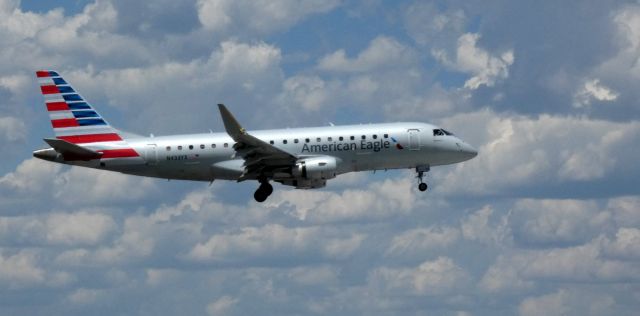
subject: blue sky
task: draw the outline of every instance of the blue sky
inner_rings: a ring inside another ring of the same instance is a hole
[[[0,144],[4,152],[0,172],[0,314],[59,315],[111,314],[282,315],[318,314],[423,315],[633,315],[640,307],[640,182],[640,113],[637,83],[640,76],[640,4],[632,1],[402,1],[240,1],[218,0],[176,1],[32,1],[0,0]],[[162,134],[223,131],[215,104],[223,101],[249,129],[414,120],[436,123],[456,133],[479,149],[479,157],[459,165],[434,168],[427,176],[431,191],[419,193],[411,170],[342,175],[322,190],[298,191],[279,186],[266,204],[256,204],[251,197],[256,183],[199,183],[155,180],[56,165],[30,158],[32,150],[43,147],[42,138],[52,135],[33,71],[42,68],[58,69],[116,127],[138,134]]]

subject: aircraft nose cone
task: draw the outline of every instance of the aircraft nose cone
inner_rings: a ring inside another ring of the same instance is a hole
[[[466,159],[467,160],[471,159],[477,156],[478,155],[478,151],[475,148],[468,144],[463,142],[460,147],[460,150],[464,155]]]

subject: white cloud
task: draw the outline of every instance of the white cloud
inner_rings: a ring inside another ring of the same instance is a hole
[[[32,245],[45,246],[49,245],[66,246],[89,246],[98,244],[100,242],[114,230],[116,225],[110,216],[98,213],[89,213],[85,211],[71,213],[58,213],[37,215],[15,216],[0,217],[0,234],[4,244],[8,246],[21,245]]]
[[[477,112],[460,114],[445,119],[441,125],[452,130],[479,149],[479,155],[472,160],[455,166],[434,188],[438,190],[459,194],[461,190],[486,194],[505,192],[520,186],[550,185],[573,181],[591,181],[604,178],[624,168],[624,174],[639,172],[627,157],[637,156],[630,150],[640,138],[640,123],[636,121],[624,123],[591,119],[545,115],[534,118],[504,114],[497,114],[485,109]],[[463,187],[459,183],[467,183]]]
[[[640,269],[632,262],[621,261],[614,258],[608,257],[607,253],[616,249],[615,245],[625,244],[617,241],[612,244],[607,237],[599,236],[586,244],[573,247],[518,251],[498,256],[496,262],[486,271],[479,284],[480,288],[490,292],[505,292],[532,287],[536,281],[551,280],[573,283],[626,282],[640,280]]]
[[[285,29],[310,15],[328,12],[338,5],[340,1],[332,0],[328,1],[316,0],[305,1],[301,3],[293,0],[283,0],[271,1],[265,0],[251,1],[213,0],[198,0],[197,5],[199,20],[205,29],[220,32],[230,30],[240,33],[244,31],[248,31],[259,34],[267,34],[279,30]]]
[[[431,226],[427,228],[418,228],[405,231],[393,237],[391,244],[386,250],[385,255],[390,256],[395,256],[407,253],[425,253],[435,249],[441,249],[449,247],[458,240],[460,236],[460,232],[458,229],[451,227],[445,227]]]
[[[54,214],[49,216],[46,223],[47,229],[47,240],[53,243],[72,244],[95,244],[99,242],[115,228],[115,223],[109,216],[102,214],[92,214],[84,212],[69,214]]]
[[[359,234],[352,234],[340,233],[330,230],[324,230],[318,227],[302,227],[290,228],[275,224],[270,224],[262,227],[246,227],[235,233],[223,234],[216,234],[210,237],[208,241],[198,244],[192,248],[188,255],[191,260],[207,262],[225,262],[237,260],[253,260],[263,258],[269,259],[285,252],[289,255],[304,256],[315,254],[328,259],[339,259],[346,258],[358,248],[366,236]]]
[[[104,295],[104,291],[99,289],[95,289],[79,288],[68,295],[67,299],[72,303],[80,305],[91,304],[97,300]]]
[[[616,55],[605,61],[597,67],[597,71],[610,75],[614,75],[613,78],[620,78],[624,80],[629,76],[636,79],[640,76],[640,65],[636,62],[637,58],[640,53],[640,7],[636,4],[630,4],[621,7],[620,9],[613,12],[612,17],[612,23],[617,30],[614,38],[618,45],[618,51]]]
[[[0,281],[11,288],[17,288],[44,283],[46,279],[46,271],[37,265],[37,253],[33,251],[22,250],[13,255],[6,255],[2,252],[0,252]]]
[[[462,33],[467,22],[467,18],[465,12],[460,9],[450,9],[445,11],[439,10],[438,6],[432,3],[417,1],[409,6],[405,12],[405,25],[410,35],[415,41],[421,45],[439,46],[448,42],[452,38],[456,38]]]
[[[503,246],[506,244],[510,243],[511,234],[510,229],[507,224],[507,216],[493,216],[494,211],[491,207],[487,205],[464,218],[461,222],[461,228],[462,236],[468,240],[476,241],[490,245]]]
[[[63,167],[59,164],[52,163],[33,158],[21,162],[16,168],[15,171],[7,174],[0,178],[0,186],[6,187],[22,191],[37,192],[50,188],[53,179],[52,175],[57,174]]]
[[[15,74],[13,75],[4,76],[0,77],[0,87],[8,89],[12,94],[12,96],[24,94],[31,91],[33,88],[32,82],[32,78],[24,74]]]
[[[68,167],[34,158],[23,161],[14,171],[0,177],[0,188],[4,187],[14,190],[23,195],[38,194],[42,198],[56,198],[64,204],[83,205],[96,204],[111,204],[114,200],[127,201],[140,199],[151,194],[157,189],[153,179],[132,176],[108,171],[79,167]],[[77,199],[80,195],[83,199]]]
[[[207,305],[207,311],[208,315],[214,316],[223,315],[227,315],[229,311],[233,308],[233,306],[237,304],[239,300],[235,298],[228,296],[224,296]]]
[[[542,200],[527,199],[516,202],[509,218],[510,225],[520,242],[531,244],[575,243],[585,242],[596,236],[610,219],[610,214],[606,212],[599,212],[596,201],[570,200]]]
[[[171,282],[178,280],[181,271],[174,269],[157,269],[154,268],[146,270],[146,283],[152,287],[161,286],[165,286]]]
[[[10,142],[14,142],[19,141],[26,139],[27,130],[25,123],[21,120],[17,118],[8,116],[9,117],[4,117],[0,116],[0,138]]]
[[[298,75],[286,79],[283,84],[283,92],[281,97],[285,103],[288,98],[294,103],[300,105],[305,109],[309,111],[317,111],[322,109],[330,97],[330,92],[328,88],[328,83],[316,76],[308,76]]]
[[[391,37],[379,36],[371,41],[366,49],[359,53],[357,57],[351,59],[347,57],[345,50],[339,50],[320,59],[318,64],[318,68],[325,71],[340,72],[368,72],[381,69],[391,68],[414,63],[417,59],[417,55],[411,48],[404,45]]]
[[[466,285],[469,281],[468,273],[463,269],[455,264],[451,258],[445,257],[439,257],[432,261],[426,261],[414,268],[390,268],[386,267],[378,268],[372,271],[369,276],[369,282],[381,286],[385,291],[392,292],[401,291],[407,293],[421,295],[440,295],[449,293]]]
[[[299,284],[304,285],[333,285],[338,284],[340,275],[339,274],[339,270],[337,268],[327,265],[319,266],[308,267],[306,266],[293,268],[288,272],[288,276],[294,281]]]
[[[7,43],[15,43],[28,38],[33,38],[40,31],[63,21],[63,11],[60,9],[50,11],[45,14],[41,15],[31,12],[23,12],[19,7],[19,1],[2,1],[2,8],[0,8],[0,28],[4,31],[2,36],[0,36],[0,41]]]
[[[384,181],[371,183],[367,190],[355,189],[347,189],[340,193],[316,191],[279,191],[270,200],[278,205],[292,205],[291,214],[301,220],[311,223],[327,223],[340,221],[379,220],[397,215],[408,214],[418,202],[412,179],[403,177],[399,179],[388,179]]]
[[[611,199],[607,202],[607,209],[613,214],[613,218],[616,222],[619,227],[640,227],[640,212],[637,211],[640,209],[640,197],[636,196],[627,196],[625,197],[619,197]]]
[[[619,94],[607,87],[601,84],[599,79],[593,79],[585,82],[584,86],[574,95],[574,107],[582,107],[587,106],[591,104],[592,100],[601,101],[614,101],[618,98]]]
[[[607,254],[619,258],[640,260],[640,229],[636,228],[620,228],[616,234],[614,240],[609,240],[607,239],[602,242],[606,243],[603,246]]]
[[[571,314],[590,315],[601,315],[611,313],[613,305],[617,302],[609,295],[605,295],[592,293],[561,288],[555,292],[535,297],[528,297],[521,302],[518,308],[519,315],[523,316],[536,315],[567,315]]]
[[[477,89],[483,85],[490,87],[494,86],[497,81],[508,78],[509,72],[509,67],[514,63],[514,55],[513,50],[508,50],[502,53],[498,56],[493,56],[485,50],[476,46],[481,34],[473,33],[467,33],[459,36],[455,55],[452,59],[446,51],[441,49],[433,49],[432,54],[439,62],[455,70],[473,75],[465,82],[464,87],[473,90]]]
[[[150,66],[143,65],[127,68],[96,71],[91,67],[66,73],[65,76],[90,100],[97,96],[106,98],[110,104],[126,112],[128,117],[144,116],[147,120],[133,120],[129,122],[143,133],[153,132],[157,134],[169,132],[173,133],[200,132],[208,130],[216,120],[213,104],[223,102],[232,107],[234,112],[240,112],[244,109],[253,109],[258,102],[264,106],[258,115],[268,116],[269,100],[276,95],[284,80],[280,64],[282,58],[280,48],[261,42],[250,44],[229,40],[223,42],[206,57],[187,61],[170,61],[156,63]],[[190,112],[175,104],[182,104],[188,99]],[[211,115],[194,115],[189,113],[211,113]],[[140,107],[144,104],[151,104],[154,106]],[[181,87],[179,90],[168,87]]]

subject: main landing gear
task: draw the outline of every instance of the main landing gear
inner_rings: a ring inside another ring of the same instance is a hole
[[[419,182],[418,189],[423,192],[427,190],[428,186],[427,183],[423,182],[424,173],[429,171],[431,167],[427,166],[417,166],[416,168],[416,172],[418,173],[417,177],[419,180]]]
[[[260,183],[261,183],[257,190],[255,191],[254,195],[254,199],[258,202],[263,202],[272,194],[273,190],[273,188],[271,184],[269,184],[268,180],[261,180]]]

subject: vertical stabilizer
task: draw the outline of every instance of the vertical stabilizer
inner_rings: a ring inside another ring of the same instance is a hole
[[[56,138],[74,144],[96,148],[100,148],[102,144],[110,143],[108,147],[127,147],[119,131],[114,128],[56,71],[48,70],[35,71],[40,87]],[[97,150],[104,153],[103,158],[135,157],[139,156],[134,150],[130,149],[102,150]]]

